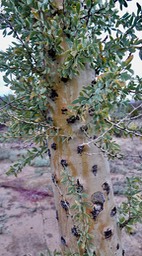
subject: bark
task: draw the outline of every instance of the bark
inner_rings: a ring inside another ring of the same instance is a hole
[[[86,249],[84,243],[79,246],[76,244],[80,237],[79,237],[75,228],[79,229],[81,227],[85,229],[85,224],[80,223],[80,226],[75,227],[74,219],[70,208],[74,202],[75,198],[67,195],[67,186],[61,182],[62,177],[61,175],[62,171],[68,171],[74,179],[75,184],[83,190],[89,197],[85,200],[90,203],[87,208],[87,213],[90,217],[90,224],[88,232],[92,235],[92,239],[94,255],[99,256],[117,256],[124,255],[121,245],[119,228],[117,224],[117,217],[110,177],[110,172],[107,158],[103,156],[102,152],[93,144],[80,147],[81,144],[87,142],[87,139],[81,127],[85,125],[88,118],[88,112],[86,109],[86,116],[82,119],[75,117],[71,110],[67,107],[71,105],[72,101],[77,98],[83,86],[88,85],[95,77],[94,70],[91,70],[87,65],[85,70],[80,72],[79,76],[71,80],[65,81],[60,77],[56,77],[56,82],[54,88],[57,94],[52,109],[52,117],[55,126],[59,127],[58,134],[50,141],[51,163],[51,168],[53,171],[52,178],[54,185],[54,194],[60,233],[62,254],[65,255],[65,252],[70,251],[73,253],[78,252],[80,256],[84,254]],[[64,60],[59,58],[56,62],[57,67]],[[66,51],[66,45],[63,41],[63,46]],[[61,6],[61,1],[56,1]]]
[[[83,187],[84,192],[89,195],[89,199],[92,204],[92,209],[88,208],[88,213],[92,219],[89,232],[93,235],[93,240],[96,256],[107,256],[122,255],[122,250],[121,246],[119,229],[117,225],[116,214],[116,210],[114,202],[110,176],[110,172],[107,159],[95,145],[85,145],[79,152],[79,148],[82,143],[87,142],[87,138],[80,128],[85,124],[82,120],[76,120],[71,122],[72,113],[69,111],[68,106],[70,106],[72,101],[77,97],[83,85],[89,84],[93,79],[94,71],[86,68],[86,70],[80,73],[79,77],[65,83],[59,78],[58,82],[56,84],[56,91],[58,95],[55,103],[53,115],[54,124],[60,128],[58,134],[51,143],[51,167],[53,171],[54,191],[57,213],[58,211],[58,218],[61,240],[65,239],[65,245],[62,244],[62,251],[66,250],[70,248],[74,248],[74,251],[78,251],[77,244],[78,238],[73,235],[71,231],[74,225],[73,221],[67,210],[62,207],[61,202],[66,201],[71,205],[73,200],[67,196],[67,190],[64,184],[61,183],[61,173],[65,166],[74,178],[77,185],[77,180]],[[82,255],[82,251],[80,251],[80,255]]]

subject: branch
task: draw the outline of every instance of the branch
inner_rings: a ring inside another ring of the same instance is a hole
[[[132,117],[130,117],[130,120],[133,120],[138,119],[142,117],[142,114],[139,114],[139,115]]]
[[[60,130],[59,129],[61,128],[53,126],[52,126],[48,124],[43,123],[39,122],[41,123],[36,122],[38,123],[32,121],[28,121],[21,119],[16,116],[13,115],[9,112],[6,113],[12,118],[18,121],[19,122],[31,125],[40,126],[44,127],[48,127],[48,129]]]
[[[131,115],[132,114],[134,114],[132,113],[142,107],[142,102],[141,104],[136,107],[135,107],[131,104],[133,106],[133,110],[129,113],[128,114],[125,119],[126,121],[127,119],[127,117]]]
[[[131,118],[129,118],[133,113],[134,111],[142,107],[142,102],[140,105],[135,108],[129,113],[128,113],[126,117],[125,117],[116,124],[117,123],[111,123],[113,122],[109,121],[111,125],[107,130],[98,137],[96,139],[92,139],[89,141],[85,143],[82,143],[81,146],[85,146],[85,145],[89,146],[91,143],[95,143],[99,141],[109,132],[117,125],[119,128],[119,125],[125,121],[129,120]],[[142,137],[142,135],[137,133],[134,134],[137,136],[138,136]],[[108,121],[107,120],[106,117],[104,120]],[[130,132],[128,129],[129,133],[130,133]],[[122,129],[124,129],[123,127]],[[131,132],[132,134],[132,131]]]
[[[87,17],[86,26],[88,26],[89,20],[91,16],[91,12],[93,5],[92,0],[91,1],[91,5],[88,11]]]
[[[113,125],[113,127],[115,127],[120,130],[122,131],[126,131],[127,133],[134,134],[136,136],[142,137],[142,134],[138,133],[137,132],[133,130],[129,130],[128,128],[124,127],[121,126],[116,123],[114,123],[111,121],[107,119],[105,119],[107,122]]]
[[[16,36],[16,38],[20,41],[24,48],[26,48],[28,54],[30,59],[30,64],[32,68],[34,68],[32,62],[32,57],[36,64],[36,61],[33,56],[32,56],[30,51],[29,50],[29,49],[25,43],[24,41],[23,43],[23,41],[20,37],[17,32],[14,28],[10,21],[6,18],[5,19],[5,15],[1,13],[1,15],[4,20],[8,26]]]
[[[94,142],[94,145],[101,150],[104,154],[113,158],[115,157],[120,158],[122,158],[122,155],[117,156],[119,155],[116,154],[113,154],[107,151],[100,146],[102,145],[98,145],[98,144]],[[90,156],[98,154],[99,153],[83,153]],[[84,130],[85,131],[83,131],[86,136],[86,137],[90,139],[90,137],[88,133]]]
[[[106,9],[103,7],[95,11],[95,14],[92,15],[91,13],[92,5],[88,11],[88,14],[80,18],[81,20],[84,19],[89,18],[93,16],[100,16],[101,11]],[[89,17],[88,15],[89,13]],[[87,22],[87,24],[88,24],[88,23]]]
[[[22,109],[21,109],[17,107],[12,105],[12,103],[16,102],[17,100],[17,99],[7,103],[1,96],[0,99],[0,100],[5,103],[5,106],[1,107],[0,110],[1,110],[6,107],[9,106],[14,109],[22,111],[20,110],[28,110],[30,109],[23,108],[23,107],[22,105]],[[18,99],[23,99],[26,97],[22,96],[24,97],[22,97]]]

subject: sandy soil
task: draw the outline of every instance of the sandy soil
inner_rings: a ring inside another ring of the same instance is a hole
[[[5,174],[12,162],[9,158],[0,160],[0,256],[39,256],[41,251],[45,252],[48,247],[52,250],[59,249],[59,239],[57,223],[55,215],[55,208],[53,195],[51,185],[51,181],[50,168],[46,167],[39,168],[30,166],[24,168],[23,172],[19,174],[17,178],[13,176],[7,177]],[[119,183],[123,188],[124,178],[126,175],[131,176],[136,175],[140,175],[140,171],[138,171],[140,164],[140,157],[136,157],[142,152],[142,146],[140,140],[116,139],[121,145],[124,151],[127,156],[124,161],[116,160],[118,161],[111,161],[112,178],[113,182],[116,187],[114,187],[116,196],[116,202],[119,203],[125,198],[117,192]],[[142,256],[142,244],[141,246],[142,237],[141,226],[137,224],[131,236],[126,235],[126,233],[123,234],[124,247],[126,256]],[[0,144],[0,149],[2,153],[10,149],[13,151],[18,149],[20,151],[24,146],[21,142],[17,143],[18,142],[9,144]],[[131,155],[135,155],[135,157],[131,157]]]

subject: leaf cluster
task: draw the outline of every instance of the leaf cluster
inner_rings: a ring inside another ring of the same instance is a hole
[[[47,154],[48,148],[47,150],[47,145],[46,147],[42,147],[38,148],[34,147],[31,149],[27,151],[27,154],[22,156],[16,163],[11,166],[7,173],[7,175],[12,175],[14,174],[17,178],[17,176],[23,169],[27,164],[30,165],[33,160],[37,157],[39,157],[39,156],[43,158]]]
[[[131,233],[134,224],[135,224],[138,222],[142,223],[142,202],[141,198],[142,194],[142,179],[138,177],[133,177],[135,178],[127,178],[127,189],[125,193],[125,195],[127,199],[127,201],[122,203],[120,209],[119,208],[120,215],[119,224],[121,228],[123,228],[125,227],[127,232]]]

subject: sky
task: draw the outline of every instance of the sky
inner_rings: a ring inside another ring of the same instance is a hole
[[[134,58],[132,62],[132,68],[134,71],[136,76],[137,75],[142,76],[142,60],[140,60],[139,56],[139,52],[137,51],[134,56]],[[4,38],[2,35],[2,33],[0,30],[0,50],[1,50],[5,51],[8,46],[10,45],[12,41],[14,41],[11,36],[8,36]],[[9,87],[4,86],[3,77],[3,73],[0,73],[0,95],[6,95],[10,93],[11,91]],[[137,1],[140,5],[142,0],[133,0],[128,2],[129,6],[127,9],[124,9],[124,13],[126,10],[130,12],[130,13],[136,10],[136,3]],[[142,39],[142,31],[138,33],[137,34],[140,39]]]

